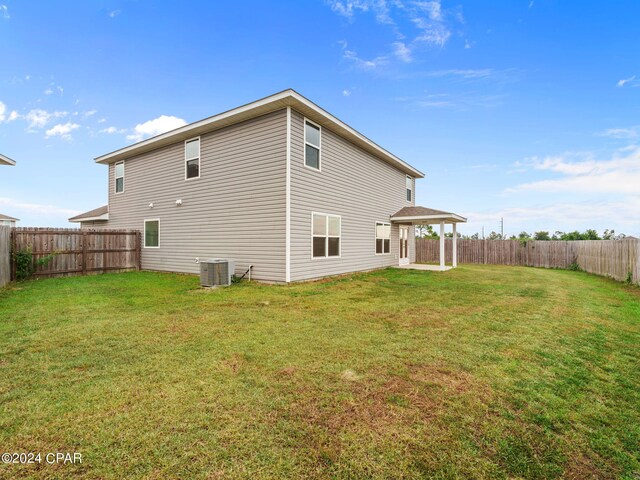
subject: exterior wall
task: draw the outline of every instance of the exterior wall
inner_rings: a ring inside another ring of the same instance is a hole
[[[84,221],[80,222],[80,229],[95,230],[100,229],[111,228],[115,228],[113,227],[107,226],[108,222],[104,220],[100,220],[96,221]]]
[[[391,231],[390,254],[375,255],[375,221],[389,222],[390,216],[403,207],[415,205],[415,180],[413,184],[412,202],[406,200],[406,174],[324,128],[321,135],[321,172],[304,166],[304,117],[296,111],[291,111],[291,282],[338,274],[397,265],[399,261],[399,230],[397,225],[392,224]],[[312,212],[341,215],[341,257],[312,259]],[[409,237],[410,260],[415,260],[415,244],[414,229],[410,226]]]
[[[196,258],[228,258],[236,261],[236,273],[243,273],[249,265],[253,265],[252,278],[266,281],[285,282],[286,108],[279,111],[218,130],[201,136],[200,178],[185,180],[184,141],[127,159],[125,165],[124,193],[115,193],[115,164],[109,164],[109,219],[105,228],[144,229],[144,219],[160,219],[159,248],[142,248],[142,269],[194,273],[200,273]],[[182,206],[175,205],[177,198],[182,200]]]

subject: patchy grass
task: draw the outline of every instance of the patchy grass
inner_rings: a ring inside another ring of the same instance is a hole
[[[0,465],[1,478],[380,478],[639,478],[640,465],[640,290],[578,272],[495,266],[466,266],[444,273],[392,269],[290,286],[270,286],[244,283],[227,289],[200,290],[195,277],[143,272],[25,282],[0,291],[0,450],[12,452],[82,452],[82,465]]]

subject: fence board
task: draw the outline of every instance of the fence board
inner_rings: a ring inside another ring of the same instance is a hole
[[[10,281],[11,277],[11,262],[10,264],[11,239],[10,234],[11,230],[11,226],[0,226],[0,288]]]
[[[32,253],[35,267],[34,276],[38,278],[101,273],[109,271],[123,271],[140,269],[140,232],[136,230],[90,230],[47,228],[12,228],[12,243],[14,251],[29,249]],[[36,260],[52,254],[55,256],[45,265],[35,265]],[[15,261],[11,268],[13,280],[15,278]]]
[[[630,275],[633,283],[640,284],[640,239],[627,238],[620,240],[544,241],[530,241],[523,243],[517,240],[480,240],[458,239],[458,264],[481,264],[516,265],[550,268],[567,268],[575,263],[584,271],[626,282]],[[439,240],[416,238],[416,262],[421,263],[439,263]],[[452,263],[452,238],[445,239],[445,263]]]

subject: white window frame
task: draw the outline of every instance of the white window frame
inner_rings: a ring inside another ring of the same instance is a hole
[[[158,218],[153,218],[151,219],[144,219],[143,222],[143,248],[149,248],[151,249],[160,248],[160,219]],[[146,223],[148,222],[152,222],[157,220],[158,224],[158,245],[156,246],[146,246]]]
[[[388,222],[376,221],[374,226],[375,230],[374,234],[375,238],[374,245],[374,249],[375,255],[391,255],[391,224]],[[387,226],[389,227],[389,238],[381,237],[377,237],[377,229],[378,225]],[[377,253],[377,240],[383,240],[383,253]],[[389,240],[389,251],[385,253],[384,250],[384,240]]]
[[[405,198],[407,197],[407,193],[411,191],[411,199],[406,199],[407,202],[414,202],[414,194],[413,177],[412,177],[408,175],[406,177],[406,182],[405,180],[406,184],[408,179],[410,186],[410,187],[406,189],[405,194]]]
[[[114,164],[114,193],[117,194],[124,193],[125,189],[125,161],[119,161]],[[117,169],[117,165],[120,165],[118,164],[122,164],[123,174],[122,172],[122,177],[118,177],[116,173]],[[117,189],[117,180],[118,178],[122,178],[122,191],[118,192]]]
[[[322,126],[312,121],[305,117],[303,124],[304,145],[303,160],[303,165],[307,168],[313,171],[320,172],[322,171]],[[318,149],[318,168],[307,165],[306,160],[306,148],[307,144],[313,147]],[[319,130],[319,145],[315,145],[307,141],[306,134],[306,122],[318,128]]]
[[[337,259],[341,258],[342,248],[342,221],[340,215],[329,214],[320,212],[311,212],[311,260],[318,260]],[[326,234],[324,235],[325,241],[325,256],[313,256],[313,241],[314,237],[319,235],[314,235],[313,228],[313,221],[314,215],[325,216],[326,218],[325,222],[326,224]],[[331,238],[339,238],[339,251],[337,256],[329,256],[329,250],[328,239]],[[333,235],[329,235],[329,227],[328,222],[330,217],[337,218],[339,219],[339,233],[337,236]]]
[[[193,180],[201,178],[201,167],[202,163],[201,158],[201,137],[199,136],[188,139],[184,141],[184,170],[185,180]],[[192,177],[187,177],[187,163],[192,160],[198,158],[198,176]],[[198,139],[198,157],[187,158],[187,144]]]

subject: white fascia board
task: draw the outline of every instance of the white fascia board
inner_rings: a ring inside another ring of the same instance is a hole
[[[69,220],[69,222],[74,223],[79,223],[89,221],[107,221],[109,218],[109,214],[107,213],[100,216],[92,217],[80,218],[82,219]]]
[[[4,155],[0,154],[0,164],[8,165],[13,166],[17,163],[16,162],[10,158]]]
[[[442,221],[453,223],[465,223],[468,219],[456,214],[450,214],[427,215],[419,216],[411,216],[395,217],[391,217],[391,221],[396,222],[412,222],[429,221],[433,220]]]

